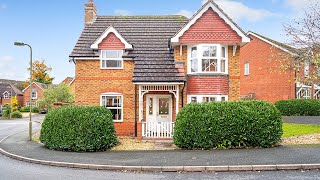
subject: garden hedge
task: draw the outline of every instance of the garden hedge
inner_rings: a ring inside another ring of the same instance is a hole
[[[30,107],[24,106],[26,107],[21,107],[20,110],[20,112],[30,112]],[[31,113],[39,113],[39,111],[38,107],[32,107],[31,111],[33,112]]]
[[[44,145],[50,149],[65,151],[86,152],[103,151],[108,149],[112,147],[117,144],[116,132],[114,127],[112,115],[110,111],[105,108],[101,107],[95,107],[83,106],[79,107],[73,106],[69,106],[67,107],[63,107],[50,111],[46,116],[42,126],[40,140]]]
[[[279,109],[283,116],[320,116],[320,100],[310,99],[294,99],[292,100],[282,100],[275,103],[276,107]]]
[[[223,148],[252,147],[271,147],[276,144],[281,140],[282,130],[282,123],[281,114],[273,104],[262,101],[236,101],[232,102],[224,102],[200,103],[202,104],[195,103],[187,105],[178,113],[174,130],[174,143],[179,147],[185,149],[200,149]]]

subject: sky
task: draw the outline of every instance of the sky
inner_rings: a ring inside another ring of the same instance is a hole
[[[0,79],[26,80],[29,76],[27,69],[29,66],[29,49],[26,47],[18,47],[13,45],[15,41],[23,42],[31,45],[33,49],[33,60],[45,60],[45,64],[53,69],[50,75],[55,78],[54,83],[59,83],[68,76],[74,77],[74,64],[69,62],[69,56],[84,27],[84,4],[89,0],[0,0]],[[302,17],[304,10],[312,5],[316,0],[214,0],[245,32],[252,31],[282,42],[288,42],[283,29],[283,24],[292,22],[295,19]],[[94,0],[99,15],[163,15],[178,14],[190,17],[208,0]]]

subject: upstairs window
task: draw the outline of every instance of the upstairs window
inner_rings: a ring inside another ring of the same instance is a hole
[[[38,90],[34,89],[32,91],[32,99],[37,99],[37,91]]]
[[[101,56],[100,54],[101,64],[101,69],[123,69],[123,57],[122,59],[123,54],[123,50],[101,50]]]
[[[249,63],[246,63],[244,66],[244,75],[247,76],[248,76],[250,72],[250,68]]]
[[[228,59],[227,52],[228,54],[227,46],[225,46],[217,44],[203,44],[201,45],[189,46],[189,65],[188,72],[191,73],[222,73],[227,74],[227,68],[228,70],[227,63]]]
[[[11,96],[9,92],[7,91],[3,93],[3,98],[6,99],[10,99]]]

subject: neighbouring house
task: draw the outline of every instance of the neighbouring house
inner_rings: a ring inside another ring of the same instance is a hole
[[[172,138],[175,119],[180,109],[188,103],[197,102],[224,101],[240,100],[240,47],[251,41],[245,32],[225,14],[215,2],[210,0],[203,5],[190,20],[182,16],[173,15],[159,16],[98,16],[96,8],[92,0],[90,0],[85,6],[85,27],[70,56],[75,64],[75,97],[76,105],[98,105],[106,107],[112,112],[117,135],[124,136],[136,136],[140,139],[167,138]]]
[[[64,83],[70,87],[69,90],[69,92],[74,94],[75,92],[75,78],[71,77],[68,77],[61,82]]]
[[[24,95],[24,106],[25,106],[29,107],[30,105],[33,107],[37,107],[37,101],[42,98],[43,98],[43,91],[48,88],[48,85],[41,83],[37,82],[33,82],[32,85],[32,99],[31,103],[30,102],[30,85],[28,86],[22,91]]]
[[[296,82],[296,77],[303,77],[303,73],[307,76],[310,65],[306,65],[298,70],[294,68],[283,68],[288,63],[284,59],[288,58],[290,62],[294,62],[295,49],[289,46],[253,32],[249,32],[248,35],[251,39],[251,42],[242,47],[240,56],[241,64],[241,75],[240,79],[241,87],[241,95],[243,99],[252,99],[263,100],[275,103],[280,100],[307,98],[311,98],[311,86],[307,86]],[[320,87],[314,85],[314,96],[319,99]]]
[[[11,97],[17,96],[16,97],[18,102],[18,106],[23,106],[23,100],[24,102],[23,95],[23,94],[19,88],[18,90],[18,87],[12,84],[4,83],[0,82],[0,110],[2,110],[2,106],[6,104],[10,104],[11,102]],[[7,80],[6,82],[8,82]]]

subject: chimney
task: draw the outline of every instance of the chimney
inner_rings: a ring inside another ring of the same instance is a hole
[[[97,10],[95,5],[94,4],[93,0],[89,0],[88,3],[85,4],[85,25],[92,24],[96,18]]]

